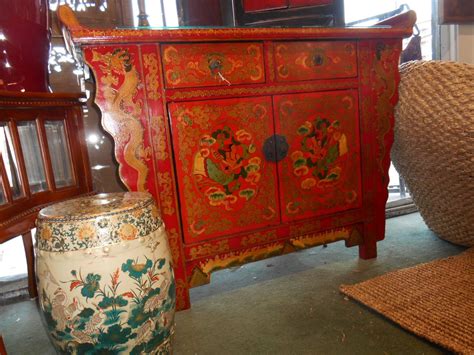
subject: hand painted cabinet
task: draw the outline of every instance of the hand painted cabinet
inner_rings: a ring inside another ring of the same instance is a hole
[[[413,11],[387,20],[378,28],[305,28],[301,29],[243,28],[224,29],[212,28],[163,30],[141,29],[92,30],[80,26],[68,7],[62,7],[59,13],[71,43],[94,73],[96,84],[96,102],[102,112],[102,124],[115,140],[115,156],[119,164],[120,177],[130,191],[149,191],[156,199],[166,226],[173,257],[177,287],[177,309],[190,307],[188,288],[209,282],[212,271],[317,245],[344,240],[347,246],[358,246],[361,258],[376,257],[376,242],[383,239],[385,226],[384,209],[387,196],[389,153],[393,138],[393,108],[397,100],[398,64],[402,38],[410,35],[416,18]]]

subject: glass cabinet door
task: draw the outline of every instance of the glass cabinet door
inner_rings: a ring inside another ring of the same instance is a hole
[[[38,133],[36,123],[36,121],[21,121],[17,123],[17,128],[22,150],[31,193],[35,193],[47,190],[48,186],[46,179],[45,170],[41,153],[41,148],[39,142]]]
[[[2,198],[6,198],[3,188],[9,188],[11,192],[12,198],[14,200],[24,196],[24,193],[20,177],[18,161],[15,152],[11,131],[7,122],[0,122],[0,152],[3,166],[2,168],[7,179],[4,183],[10,186],[2,186],[1,193],[2,191]]]
[[[44,123],[47,140],[56,189],[73,185],[74,181],[71,166],[71,159],[68,141],[66,135],[64,121],[60,120],[49,120]]]
[[[7,201],[5,194],[2,180],[0,178],[0,205],[2,205],[6,203]]]

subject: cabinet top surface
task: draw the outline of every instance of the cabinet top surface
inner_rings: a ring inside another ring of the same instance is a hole
[[[277,27],[255,28],[198,27],[192,28],[151,28],[147,27],[129,28],[94,29],[81,26],[72,10],[66,6],[61,6],[59,10],[59,17],[62,24],[68,31],[73,42],[78,44],[123,43],[132,42],[136,43],[192,41],[194,42],[227,40],[227,41],[250,40],[299,39],[358,39],[381,38],[401,38],[410,36],[417,16],[413,11],[409,11],[381,22],[373,27],[319,27],[283,28]]]

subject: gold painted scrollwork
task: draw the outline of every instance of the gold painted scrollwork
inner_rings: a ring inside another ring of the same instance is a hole
[[[293,225],[289,227],[290,232],[289,235],[291,236],[295,236],[307,234],[311,232],[312,231],[317,230],[321,228],[321,223],[318,219],[314,221],[309,221],[303,224]]]
[[[202,257],[203,257],[214,254],[221,253],[228,251],[230,248],[227,240],[224,240],[220,241],[215,244],[206,243],[206,244],[191,248],[190,253],[192,259],[196,259]]]
[[[242,238],[241,245],[245,247],[252,245],[258,244],[271,241],[277,239],[277,234],[275,230],[265,233],[261,232],[257,232],[249,235]]]
[[[172,182],[171,176],[169,172],[162,173],[158,173],[158,182],[160,189],[159,197],[160,199],[160,205],[163,213],[167,215],[171,215],[175,213],[175,210],[173,206]]]
[[[249,249],[231,252],[223,255],[218,255],[199,263],[199,269],[203,274],[208,275],[214,271],[224,269],[233,266],[242,265],[254,261],[265,259],[273,256],[280,255],[284,252],[285,245],[276,242],[274,243],[268,244],[262,247],[254,247]],[[196,284],[190,284],[190,287],[199,286]]]
[[[158,54],[154,53],[143,54],[143,62],[144,66],[148,71],[145,77],[146,86],[147,90],[147,95],[148,99],[157,100],[162,97],[159,91],[158,65],[157,55]]]
[[[156,159],[163,161],[167,159],[168,157],[166,142],[162,137],[166,137],[165,130],[165,122],[163,116],[158,116],[156,117],[152,117],[151,122],[151,127],[153,131],[153,141]]]
[[[179,265],[180,253],[179,238],[180,238],[179,234],[175,228],[173,228],[167,231],[169,244],[172,256],[174,265]]]
[[[275,66],[273,54],[271,50],[269,48],[266,52],[266,57],[269,73],[268,71],[268,75],[271,81],[274,81],[275,79],[275,71],[274,64]]]
[[[339,230],[333,230],[325,232],[315,233],[310,234],[297,237],[290,239],[290,243],[298,249],[302,249],[318,245],[334,242],[340,240],[345,240],[349,239],[350,235],[350,229],[346,228],[343,228]]]

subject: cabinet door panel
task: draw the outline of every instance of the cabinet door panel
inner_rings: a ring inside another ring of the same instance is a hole
[[[278,170],[280,181],[280,192],[282,220],[288,221],[316,216],[358,207],[361,205],[360,141],[359,137],[358,104],[356,89],[321,93],[310,93],[276,96],[274,102],[277,132],[286,137],[289,145],[288,156],[279,163]]]
[[[280,223],[276,171],[276,165],[266,161],[261,150],[265,139],[274,134],[272,115],[272,102],[270,97],[258,97],[256,98],[216,100],[176,103],[170,103],[169,110],[173,133],[173,142],[180,196],[182,220],[185,242],[189,243]]]

